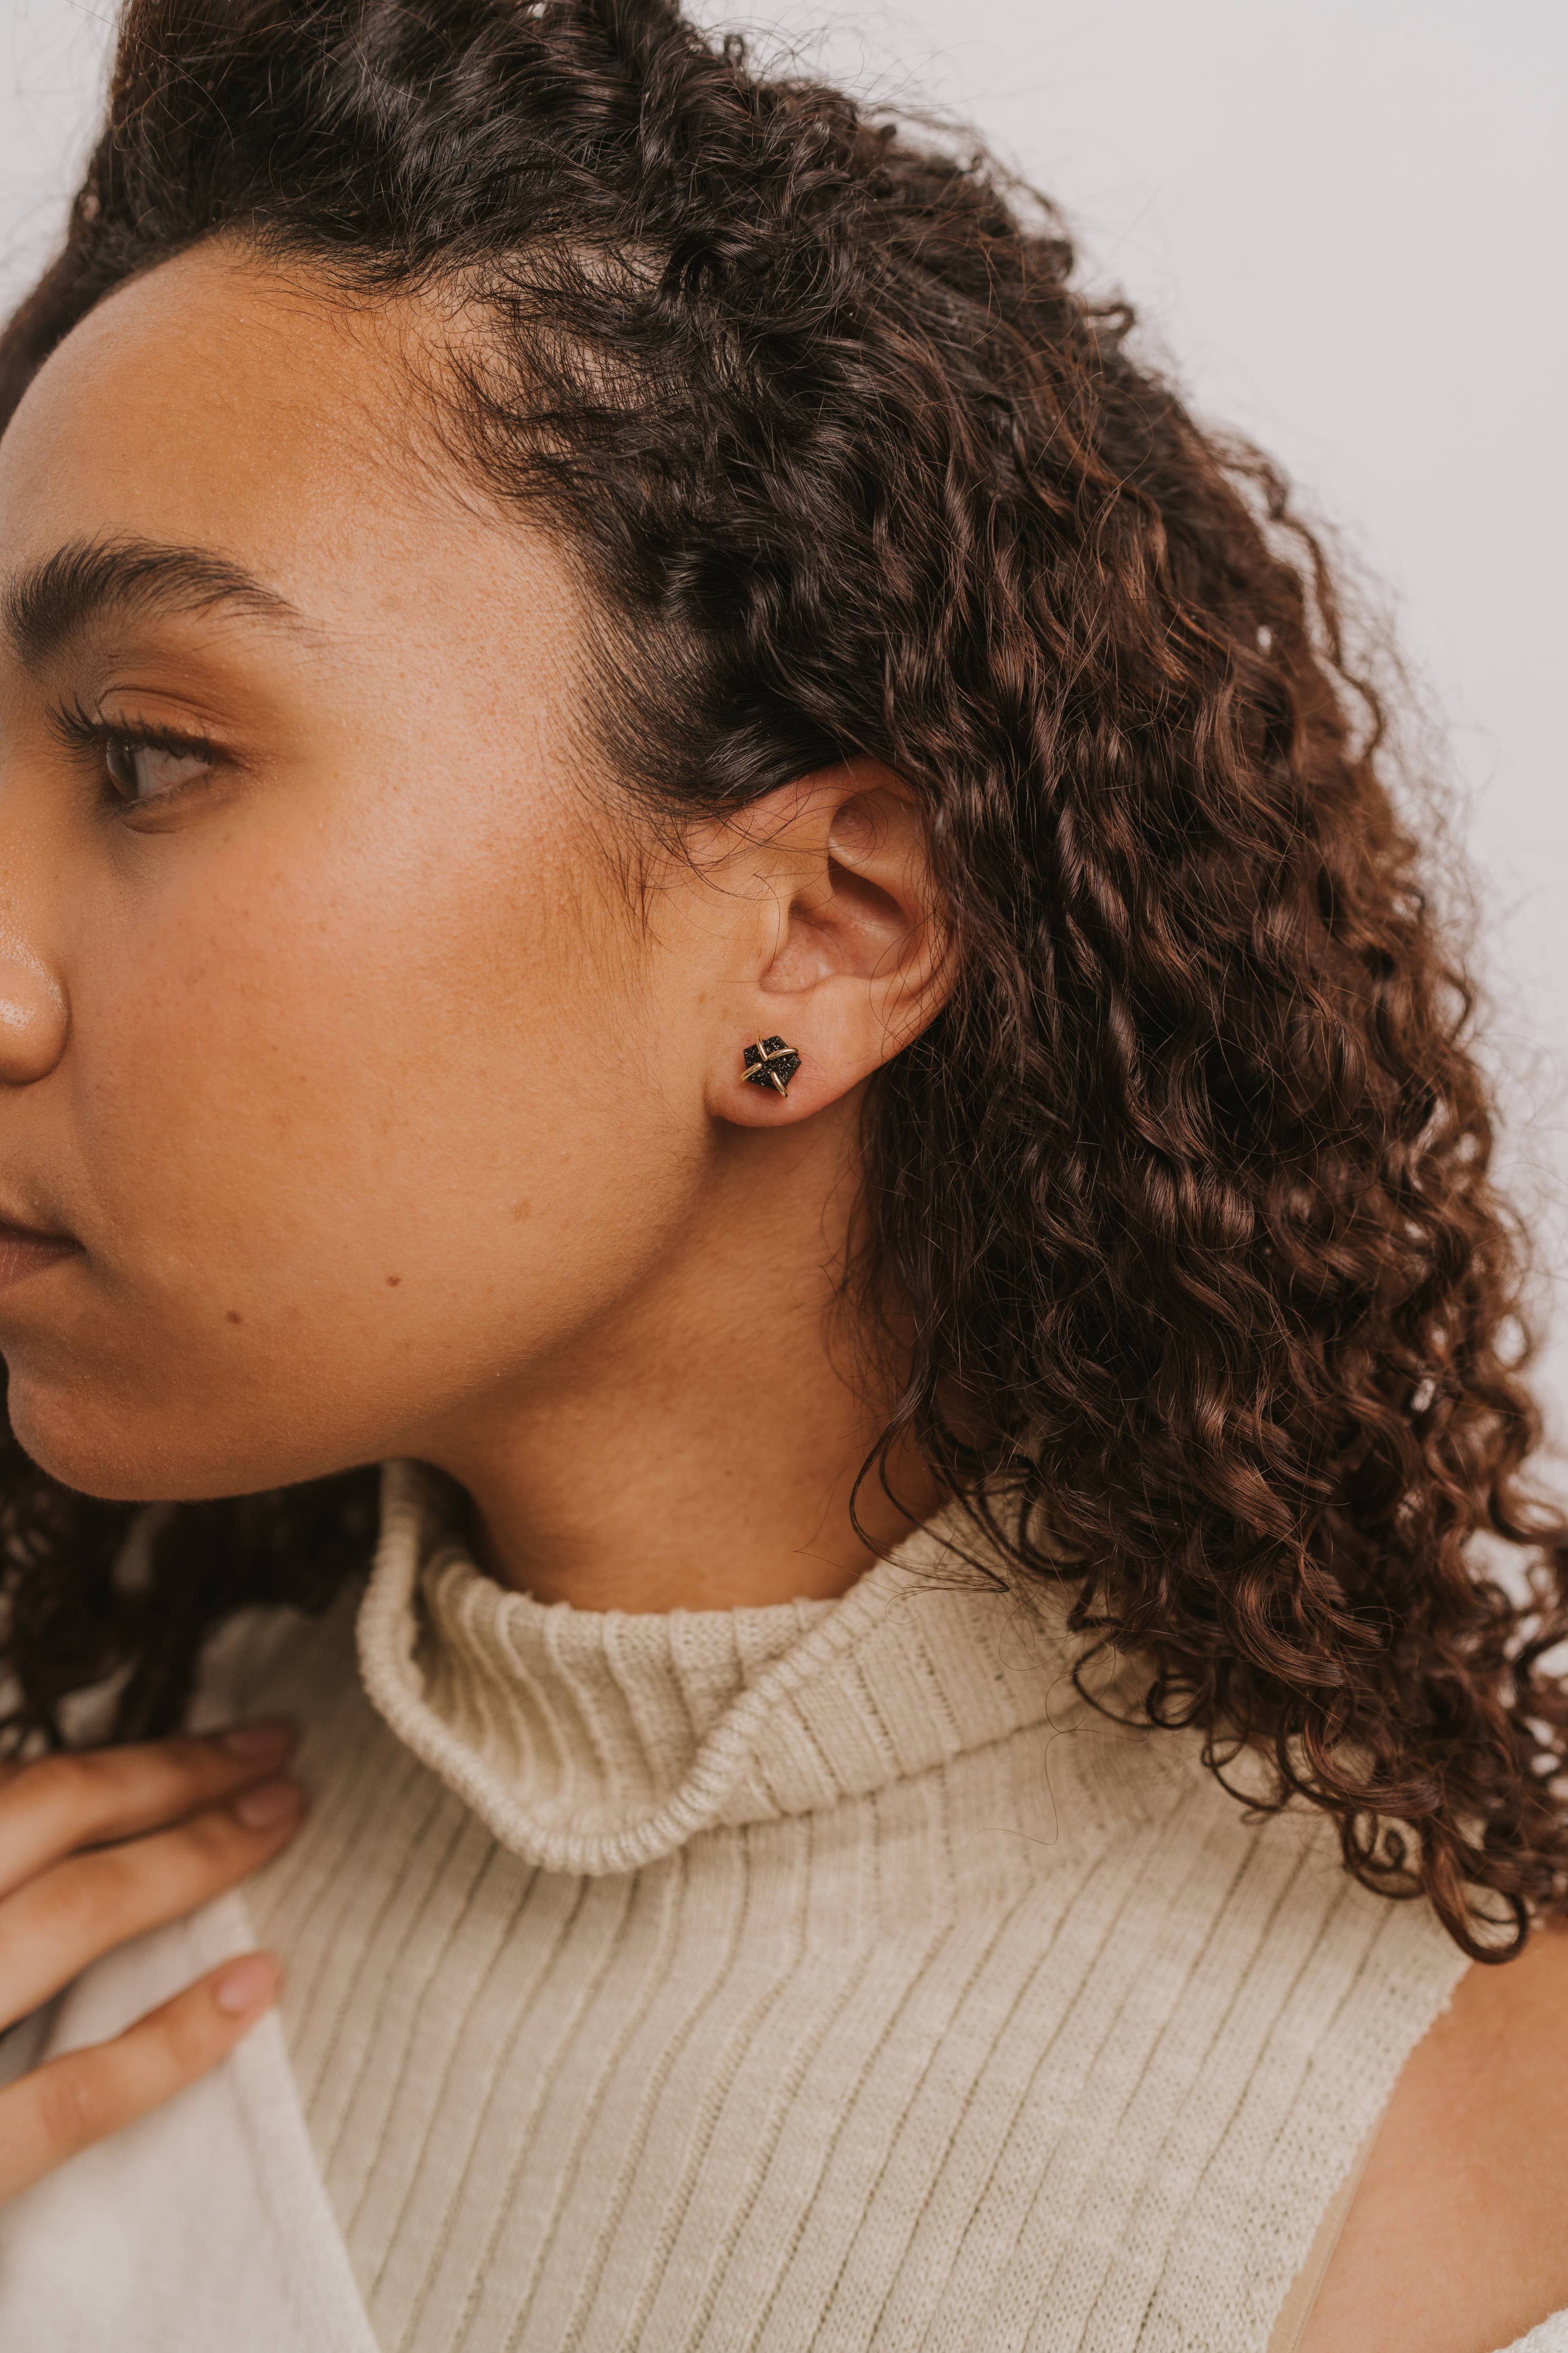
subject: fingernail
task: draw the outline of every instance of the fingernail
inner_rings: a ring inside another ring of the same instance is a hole
[[[263,1759],[273,1756],[281,1757],[291,1747],[297,1736],[297,1726],[288,1719],[275,1716],[238,1725],[225,1731],[218,1736],[219,1744],[227,1753],[244,1758]]]
[[[298,1784],[287,1779],[275,1778],[244,1792],[231,1802],[236,1818],[247,1827],[260,1829],[275,1827],[300,1810],[302,1795]]]
[[[215,1981],[214,1997],[216,2007],[228,2015],[239,2016],[270,1996],[275,1989],[278,1973],[276,1962],[268,1955],[255,1954],[241,1957],[226,1968]]]

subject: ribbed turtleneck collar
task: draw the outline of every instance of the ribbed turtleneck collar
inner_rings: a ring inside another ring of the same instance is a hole
[[[807,1812],[920,1772],[1044,1717],[1061,1680],[1061,1651],[1016,1596],[978,1585],[955,1555],[939,1520],[864,1574],[842,1599],[732,1610],[632,1614],[543,1604],[487,1577],[441,1520],[432,1482],[416,1463],[395,1460],[383,1467],[381,1536],[358,1627],[362,1669],[369,1696],[404,1742],[471,1806],[502,1844],[541,1868],[595,1875],[635,1869],[668,1854],[705,1829]]]

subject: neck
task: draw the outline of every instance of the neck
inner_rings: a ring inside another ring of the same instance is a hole
[[[838,1281],[849,1245],[847,1187],[812,1179],[811,1153],[768,1155],[773,1184],[763,1198],[743,1145],[736,1175],[700,1226],[631,1300],[485,1407],[416,1450],[463,1484],[479,1511],[480,1564],[500,1581],[543,1600],[636,1612],[740,1608],[837,1595],[934,1510],[941,1497],[927,1468],[908,1448],[889,1457],[888,1493],[875,1472],[855,1491],[857,1476],[886,1423],[893,1380],[871,1378]]]

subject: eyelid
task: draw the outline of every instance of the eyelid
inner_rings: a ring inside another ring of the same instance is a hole
[[[90,712],[75,696],[68,702],[48,706],[47,718],[52,730],[69,748],[85,751],[98,748],[113,740],[171,751],[197,754],[215,765],[230,756],[201,729],[188,730],[138,719],[112,720]]]

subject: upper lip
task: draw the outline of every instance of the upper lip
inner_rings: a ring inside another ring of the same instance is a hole
[[[0,1206],[0,1232],[10,1231],[28,1239],[70,1245],[76,1238],[62,1231],[39,1225],[29,1219],[12,1214],[5,1206]]]

